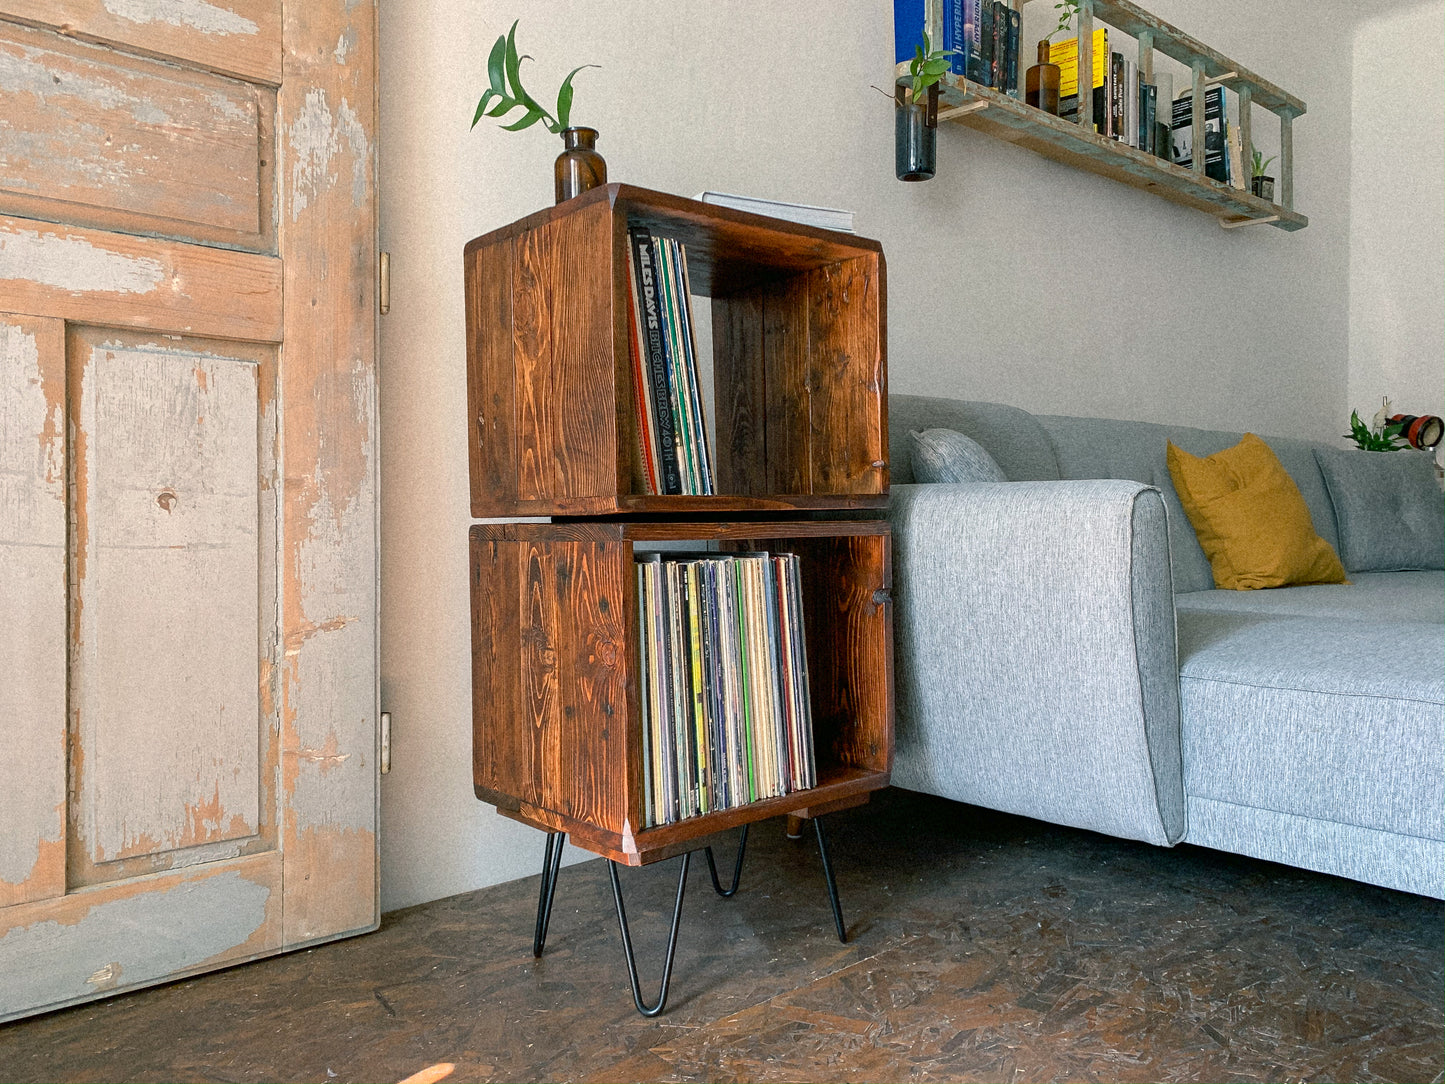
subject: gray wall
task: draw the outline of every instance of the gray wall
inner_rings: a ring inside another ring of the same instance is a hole
[[[539,127],[508,134],[489,121],[468,132],[492,40],[517,18],[532,93],[544,98],[577,63],[602,64],[578,75],[574,122],[598,127],[611,178],[689,196],[708,188],[854,209],[859,233],[883,240],[889,267],[889,352],[892,389],[1002,400],[1033,409],[1328,438],[1342,432],[1349,375],[1350,188],[1352,48],[1360,6],[1352,2],[1155,0],[1151,10],[1306,100],[1310,112],[1295,124],[1297,206],[1312,224],[1294,235],[1263,226],[1225,232],[1210,218],[952,125],[939,134],[939,178],[906,186],[892,179],[892,106],[872,85],[891,81],[892,10],[887,0],[837,0],[831,3],[629,0],[515,0],[507,5],[464,0],[388,0],[382,5],[381,244],[392,253],[392,313],[383,320],[381,378],[383,510],[383,703],[394,715],[393,772],[383,781],[382,906],[393,908],[536,872],[542,837],[499,817],[471,797],[466,527],[468,518],[461,249],[467,240],[552,202],[551,163],[560,143]],[[1024,40],[1035,40],[1053,5],[1034,2]],[[1257,111],[1261,146],[1273,137]]]

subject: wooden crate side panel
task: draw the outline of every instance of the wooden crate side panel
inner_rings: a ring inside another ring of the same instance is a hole
[[[0,90],[7,102],[6,124],[0,127],[0,211],[36,218],[59,218],[78,224],[259,249],[271,249],[274,237],[270,193],[274,186],[273,117],[276,95],[268,88],[81,43],[64,36],[0,21]]]
[[[376,241],[375,137],[376,5],[358,0],[342,4],[288,3],[283,12],[283,84],[278,96],[278,142],[287,149],[280,203],[279,248],[285,263],[283,348],[281,357],[283,477],[280,599],[285,663],[281,677],[281,705],[285,943],[292,944],[373,928],[378,920],[376,831],[378,791],[377,584]],[[337,43],[348,43],[338,64]]]
[[[767,460],[765,366],[760,363],[764,352],[764,302],[756,292],[712,299],[716,467],[717,493],[728,495],[765,495],[768,482],[763,467]]]
[[[0,315],[0,608],[0,711],[7,750],[0,763],[0,908],[61,895],[65,891],[66,715],[66,387],[64,329],[62,321]]]
[[[776,540],[769,547],[800,554],[805,598],[805,618],[816,749],[819,760],[878,771],[892,770],[892,625],[890,543],[886,534],[811,540]]]
[[[517,468],[515,422],[517,405],[514,366],[512,312],[514,242],[508,237],[467,252],[465,264],[469,420],[468,439],[472,513],[477,517],[515,514],[517,498]]]
[[[513,274],[513,325],[516,383],[516,441],[518,498],[522,500],[597,499],[599,512],[615,507],[618,456],[613,321],[610,249],[612,237],[609,209],[601,203],[588,211],[554,220],[518,239]]]
[[[533,798],[536,769],[533,759],[532,727],[520,704],[522,651],[525,640],[521,621],[520,564],[522,548],[517,542],[485,539],[474,529],[471,540],[473,694],[473,784],[518,802]]]
[[[762,473],[764,493],[805,494],[812,492],[814,442],[810,432],[810,338],[811,276],[799,275],[761,288],[763,303],[763,352],[757,363],[764,373],[764,416],[766,459]]]
[[[124,0],[0,0],[0,15],[55,29],[84,40],[116,45],[138,53],[165,58],[184,57],[198,66],[273,86],[280,83],[281,0]],[[343,38],[335,43],[333,54],[344,60],[346,52],[356,44]]]
[[[884,492],[887,484],[887,443],[883,423],[886,382],[883,342],[880,335],[883,283],[878,258],[868,256],[822,267],[810,274],[810,302],[807,315],[809,350],[808,364],[810,467],[809,493],[872,494]]]
[[[633,572],[630,547],[595,543],[569,543],[559,548],[567,554],[558,567],[559,610],[565,614],[562,689],[565,707],[562,713],[566,754],[563,767],[571,788],[564,813],[618,833],[628,824],[629,776],[634,767],[629,761],[629,680],[634,668],[628,607],[636,605],[627,589]]]

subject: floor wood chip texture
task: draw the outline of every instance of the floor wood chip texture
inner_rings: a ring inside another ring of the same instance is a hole
[[[631,1003],[605,865],[597,860],[561,870],[546,955],[530,955],[537,876],[389,914],[375,934],[0,1027],[0,1081],[397,1081],[436,1062],[455,1063],[448,1081],[1443,1081],[1442,986],[1445,979],[1445,910],[1442,902],[1187,846],[1167,851],[892,790],[860,809],[829,818],[830,843],[851,941],[836,941],[814,838],[787,842],[780,821],[755,826],[737,897],[714,897],[704,861],[692,864],[669,1009],[653,1021],[638,1016]],[[646,996],[655,993],[678,868],[676,860],[622,874]],[[732,854],[717,855],[725,876]]]

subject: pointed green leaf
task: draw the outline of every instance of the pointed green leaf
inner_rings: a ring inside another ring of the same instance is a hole
[[[503,125],[503,130],[512,131],[520,130],[530,126],[538,120],[542,119],[544,115],[542,111],[534,109],[529,109],[519,120],[509,125]]]
[[[499,36],[490,53],[488,61],[488,72],[490,89],[498,93],[503,93],[505,89],[505,77],[504,62],[506,46],[506,36]]]
[[[479,101],[473,118],[470,127],[474,128],[483,116],[490,96],[493,92],[489,90],[484,93]]]
[[[558,126],[558,131],[570,126],[570,114],[573,97],[573,90],[572,81],[576,74],[586,68],[601,67],[595,64],[587,64],[578,67],[568,74],[559,88],[555,121]]]
[[[488,111],[487,115],[493,117],[499,117],[521,104],[515,100],[505,96],[499,95],[497,103],[492,109]]]

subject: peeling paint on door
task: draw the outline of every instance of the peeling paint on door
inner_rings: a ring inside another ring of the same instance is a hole
[[[165,278],[164,266],[156,259],[128,255],[96,247],[83,237],[12,226],[0,227],[0,279],[26,280],[69,292],[94,291],[125,294],[148,294],[157,289]]]
[[[350,168],[352,202],[357,207],[364,206],[369,192],[371,161],[367,136],[357,114],[343,97],[333,113],[324,88],[315,88],[307,93],[303,108],[289,128],[288,141],[292,151],[289,215],[292,221],[296,220],[321,190],[336,183],[339,168]],[[334,170],[333,163],[339,153],[345,160]]]
[[[61,895],[64,890],[65,848],[64,812],[65,800],[64,721],[65,709],[65,445],[63,328],[59,321],[0,315],[0,675],[0,727],[6,742],[0,766],[0,906]]]
[[[104,0],[105,11],[136,24],[145,25],[157,22],[190,27],[209,35],[256,35],[260,29],[257,23],[234,12],[201,0]]]
[[[117,892],[91,902],[75,896],[56,917],[14,926],[0,933],[0,1003],[0,1020],[32,1006],[53,1007],[124,985],[131,987],[169,977],[236,950],[266,926],[277,885],[235,869],[193,879],[173,878],[149,892]],[[145,931],[163,931],[164,936],[144,936]]]

